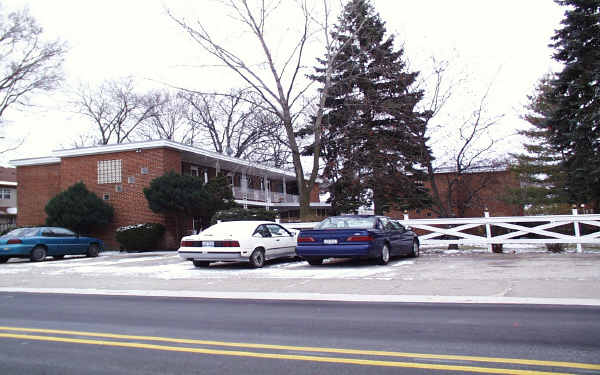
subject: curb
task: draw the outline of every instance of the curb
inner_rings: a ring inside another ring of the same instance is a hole
[[[267,300],[300,301],[359,302],[392,303],[449,303],[470,304],[509,304],[583,306],[600,306],[600,299],[566,298],[547,298],[480,296],[453,296],[423,295],[380,295],[346,294],[294,293],[254,292],[226,292],[192,291],[146,290],[120,290],[98,289],[52,288],[18,288],[0,287],[0,292],[11,293],[69,294],[78,295],[132,296],[188,298],[223,299],[246,300]]]

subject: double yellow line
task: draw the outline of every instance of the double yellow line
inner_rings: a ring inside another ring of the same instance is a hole
[[[332,348],[229,342],[160,337],[64,330],[44,329],[0,326],[0,338],[6,338],[107,346],[194,353],[202,354],[306,361],[373,366],[426,369],[437,370],[471,372],[476,373],[526,375],[566,374],[567,373],[505,368],[483,367],[460,365],[448,365],[353,358],[290,354],[271,353],[235,350],[212,349],[192,347],[161,345],[127,341],[111,341],[83,338],[48,336],[50,334],[111,339],[212,346],[232,348],[259,349],[304,352],[403,358],[409,358],[494,363],[528,366],[553,367],[588,370],[600,370],[600,364],[592,364],[557,361],[547,361],[491,357],[427,354],[383,351]],[[29,334],[36,333],[45,335]]]

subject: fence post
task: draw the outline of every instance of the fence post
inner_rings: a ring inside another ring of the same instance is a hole
[[[488,240],[488,250],[489,252],[493,252],[493,250],[491,242],[489,242],[491,239],[491,227],[489,223],[487,223],[485,224],[486,230],[486,237]],[[489,218],[490,216],[487,207],[485,207],[484,210],[484,216],[485,218]]]
[[[576,247],[577,251],[577,253],[581,253],[583,252],[582,245],[580,241],[580,232],[579,221],[575,217],[573,221],[575,236],[575,237],[577,241]],[[572,213],[573,216],[577,216],[578,214],[577,206],[573,204]]]

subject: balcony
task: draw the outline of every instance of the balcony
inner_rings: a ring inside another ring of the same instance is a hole
[[[286,203],[299,204],[299,196],[297,195],[278,192],[266,192],[262,190],[246,189],[245,193],[243,192],[241,187],[234,186],[232,188],[233,194],[235,199],[259,202],[263,202],[271,204]]]

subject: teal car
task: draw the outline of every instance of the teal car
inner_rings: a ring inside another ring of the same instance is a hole
[[[11,258],[28,258],[32,261],[36,262],[43,261],[47,256],[51,256],[56,259],[60,259],[67,255],[85,255],[89,257],[96,257],[103,248],[103,242],[97,238],[81,236],[66,228],[54,227],[29,227],[15,229],[0,237],[0,263],[5,263]]]

